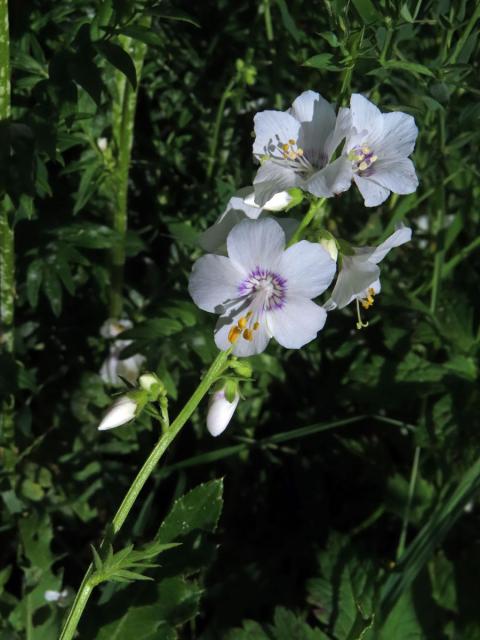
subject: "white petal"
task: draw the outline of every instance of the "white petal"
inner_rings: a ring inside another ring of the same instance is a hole
[[[352,164],[345,156],[341,156],[332,163],[328,165],[323,169],[312,175],[307,181],[305,187],[309,192],[318,197],[331,197],[336,194],[343,192],[349,189],[353,175]]]
[[[277,194],[296,186],[301,187],[304,182],[295,172],[292,168],[278,164],[270,160],[266,160],[259,168],[254,179],[255,199],[256,204],[262,207]]]
[[[271,218],[261,218],[256,221],[245,219],[233,228],[227,239],[228,255],[237,268],[247,273],[259,266],[268,269],[275,269],[285,246],[285,235],[278,222]]]
[[[364,199],[365,206],[370,207],[376,206],[384,202],[388,198],[390,191],[371,179],[358,176],[359,175],[354,174],[353,179]]]
[[[146,359],[142,354],[136,354],[126,359],[121,359],[118,361],[117,370],[116,369],[117,376],[121,376],[121,378],[125,379],[132,384],[136,383],[139,376],[140,371]]]
[[[294,295],[293,297],[288,296],[285,306],[281,309],[277,309],[268,313],[268,324],[273,337],[283,346],[287,348],[297,349],[301,347],[316,338],[317,334],[324,326],[327,314],[323,308],[306,298]]]
[[[225,304],[239,297],[237,288],[245,274],[234,265],[227,257],[215,255],[205,255],[195,262],[189,282],[189,292],[196,305],[205,311],[221,313]],[[251,222],[246,220],[236,226],[240,226],[245,222]]]
[[[386,189],[395,193],[402,194],[409,194],[415,192],[418,186],[418,179],[416,175],[415,168],[411,160],[407,158],[398,158],[387,160],[380,160],[372,166],[372,172],[369,178]]]
[[[327,160],[325,149],[327,139],[331,136],[334,130],[336,118],[334,109],[331,104],[324,99],[320,94],[312,91],[304,91],[293,103],[290,112],[294,117],[302,123],[298,138],[298,146],[302,148],[306,156],[314,166],[323,166]]]
[[[416,125],[413,117],[402,112],[383,113],[383,131],[381,145],[383,151],[382,156],[388,157],[392,155],[408,157],[413,151],[418,133],[418,129]]]
[[[361,94],[353,94],[351,97],[351,112],[352,124],[358,134],[365,133],[365,137],[371,137],[376,138],[381,135],[383,128],[383,115],[377,107]]]
[[[244,357],[255,355],[263,352],[267,346],[271,337],[265,315],[260,321],[260,327],[253,332],[253,341],[248,341],[240,336],[234,344],[233,353],[235,356]],[[237,308],[220,317],[215,328],[215,342],[218,348],[224,351],[233,346],[228,339],[229,332],[232,326],[236,325],[241,316],[245,314],[246,308],[237,306]]]
[[[402,226],[389,236],[385,241],[375,248],[368,259],[371,262],[376,264],[383,260],[390,250],[403,244],[411,240],[412,234],[412,229],[405,226]]]
[[[269,211],[276,212],[284,210],[292,200],[292,196],[286,191],[282,191],[275,195],[264,204],[263,209]]]
[[[325,150],[329,161],[335,151],[342,141],[344,139],[350,134],[352,127],[351,113],[349,108],[340,108],[336,118],[334,130],[326,141]]]
[[[325,291],[333,279],[336,269],[336,263],[321,245],[303,240],[288,248],[284,253],[280,261],[279,270],[282,275],[287,281],[288,296],[302,296],[308,298],[316,297]]]
[[[119,360],[117,356],[111,353],[104,361],[102,365],[99,373],[104,383],[111,386],[115,386],[119,384],[122,384],[116,373]]]
[[[119,320],[113,319],[109,319],[104,322],[100,330],[101,336],[105,338],[114,338],[127,329],[131,329],[133,325],[129,320],[125,319]]]
[[[242,211],[231,209],[221,215],[219,220],[200,235],[198,240],[199,244],[204,251],[211,253],[217,253],[226,254],[226,240],[229,233],[233,227],[246,217]],[[261,212],[261,208],[255,207],[256,211]]]
[[[48,602],[56,602],[62,598],[62,593],[58,591],[52,590],[48,590],[44,592],[44,599]]]
[[[358,260],[353,256],[344,256],[342,266],[330,298],[325,305],[326,310],[330,310],[337,307],[341,309],[349,304],[354,298],[358,297],[374,283],[379,278],[380,270],[377,265],[367,261],[362,260]]]
[[[134,418],[137,406],[136,402],[126,395],[117,399],[110,408],[98,426],[98,430],[106,430],[120,426],[127,423]]]
[[[232,402],[228,401],[223,390],[215,392],[211,397],[207,415],[207,428],[210,434],[215,437],[221,434],[227,427],[234,413],[239,401],[239,393],[236,394]]]
[[[300,123],[291,115],[285,112],[270,110],[266,110],[256,114],[254,118],[255,140],[253,146],[253,153],[258,156],[269,155],[272,153],[279,155],[278,150],[281,145],[287,143],[289,139],[298,139],[298,134],[300,127]]]

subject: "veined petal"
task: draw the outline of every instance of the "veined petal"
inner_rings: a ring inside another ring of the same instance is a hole
[[[211,253],[217,253],[226,254],[226,240],[229,233],[233,227],[247,216],[244,212],[234,209],[230,209],[222,215],[216,223],[200,234],[198,241],[201,248],[205,251]],[[256,208],[260,214],[261,208]]]
[[[329,161],[337,148],[341,143],[349,134],[352,128],[352,122],[350,108],[340,108],[335,122],[335,128],[326,142],[325,149],[326,154]]]
[[[307,298],[293,295],[287,298],[287,302],[283,308],[268,312],[268,324],[273,337],[283,346],[287,348],[298,349],[306,344],[316,338],[317,334],[323,327],[325,323],[327,314],[324,309]]]
[[[364,199],[364,203],[366,207],[371,207],[379,205],[385,201],[388,198],[390,191],[373,180],[374,179],[367,178],[354,174],[353,179]]]
[[[301,123],[298,139],[298,145],[313,164],[317,166],[322,166],[327,160],[325,149],[327,139],[330,137],[335,127],[336,116],[335,112],[331,104],[324,99],[320,94],[312,91],[305,91],[294,101],[289,112]]]
[[[383,260],[390,250],[403,244],[411,240],[412,234],[412,229],[405,226],[399,228],[377,247],[372,252],[368,259],[369,262],[376,264]]]
[[[368,134],[368,138],[372,137],[375,138],[381,135],[383,130],[383,116],[379,109],[371,102],[361,94],[352,94],[351,99],[350,108],[351,112],[352,124],[359,135],[362,131]]]
[[[255,355],[263,352],[266,348],[269,342],[271,335],[266,320],[265,313],[261,320],[259,328],[253,332],[253,339],[249,341],[240,336],[233,346],[233,354],[240,357],[245,357]],[[240,317],[244,315],[246,310],[244,306],[238,306],[219,318],[215,330],[215,343],[220,350],[224,351],[231,347],[232,345],[228,338],[230,330],[233,326],[237,324]]]
[[[315,298],[326,290],[333,279],[336,269],[336,264],[325,249],[319,244],[302,240],[287,249],[282,256],[279,267],[280,274],[287,279],[288,291],[295,295],[311,298]]]
[[[413,152],[418,133],[418,129],[416,125],[413,117],[402,112],[383,113],[383,133],[381,143],[382,157],[389,157],[390,155],[407,157]]]
[[[261,218],[255,221],[245,219],[233,228],[227,239],[228,254],[232,262],[240,269],[248,273],[257,267],[274,269],[281,257],[285,244],[285,234],[279,224],[271,218]]]
[[[257,205],[262,207],[278,193],[303,184],[303,180],[297,175],[293,169],[287,166],[282,166],[271,160],[266,160],[259,168],[254,179],[255,201]]]
[[[255,140],[253,146],[253,153],[257,156],[269,155],[272,153],[277,153],[281,145],[287,143],[289,139],[297,139],[300,127],[300,124],[293,116],[286,112],[267,110],[256,114],[254,120]]]
[[[223,433],[232,418],[240,398],[238,392],[231,403],[225,396],[225,392],[224,389],[217,391],[211,396],[207,416],[207,428],[210,434],[215,437]]]
[[[211,312],[222,313],[225,305],[238,298],[238,286],[245,274],[234,265],[227,257],[210,254],[202,257],[194,263],[189,282],[189,292],[196,305],[203,310]]]
[[[343,256],[343,263],[339,274],[330,298],[325,305],[326,310],[331,310],[337,307],[341,309],[346,306],[355,298],[359,296],[366,290],[379,278],[380,270],[376,264],[363,260],[358,260],[353,256]]]
[[[373,165],[370,179],[392,192],[400,194],[409,194],[415,192],[418,186],[418,180],[413,163],[409,158],[393,158],[388,160],[380,160]]]
[[[346,156],[341,156],[332,163],[328,165],[323,169],[313,174],[306,182],[305,187],[309,192],[318,197],[331,197],[336,194],[343,192],[349,189],[353,175],[352,164]]]

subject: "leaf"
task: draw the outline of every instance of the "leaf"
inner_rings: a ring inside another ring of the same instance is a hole
[[[310,67],[318,69],[337,69],[337,67],[333,67],[330,63],[332,59],[332,54],[328,53],[321,53],[314,56],[306,60],[303,64],[303,66]]]
[[[138,40],[148,45],[153,46],[163,46],[164,42],[161,36],[150,28],[134,25],[130,25],[122,28],[117,32],[129,37],[133,39]]]
[[[43,260],[37,259],[31,262],[27,270],[26,283],[26,290],[28,302],[32,308],[37,308],[39,292],[43,277]]]
[[[198,486],[176,501],[157,532],[156,540],[164,543],[172,541],[197,529],[211,531],[215,530],[222,510],[223,480],[219,479]]]
[[[409,73],[416,74],[425,75],[431,77],[435,77],[433,72],[427,67],[422,64],[404,61],[394,60],[386,61],[383,65],[384,68],[389,69],[396,69],[411,72]]]
[[[126,76],[132,87],[135,90],[137,86],[137,77],[135,65],[130,55],[120,46],[108,41],[102,41],[94,43],[96,48],[110,64]]]
[[[372,1],[370,0],[352,0],[352,2],[360,16],[365,24],[370,24],[381,21],[381,15],[377,11]]]
[[[91,249],[110,249],[119,240],[120,236],[116,231],[105,225],[85,222],[81,224],[70,224],[69,226],[58,228],[57,233],[58,237],[64,241],[80,247]]]
[[[57,317],[60,315],[62,306],[62,289],[59,277],[52,267],[47,264],[44,273],[44,280],[43,289],[50,303],[51,308],[53,312]]]
[[[73,214],[76,215],[87,203],[95,191],[98,182],[97,178],[103,166],[98,162],[93,161],[88,164],[82,174],[77,193],[75,197],[75,202],[73,210]]]
[[[185,12],[178,9],[176,9],[173,11],[165,9],[159,8],[152,9],[152,13],[162,19],[169,20],[184,22],[192,25],[198,28],[202,28],[200,24]]]

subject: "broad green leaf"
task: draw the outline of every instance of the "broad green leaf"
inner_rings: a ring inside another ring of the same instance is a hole
[[[156,539],[164,543],[173,541],[180,537],[184,536],[197,529],[211,531],[215,530],[222,510],[223,480],[213,480],[195,488],[175,502],[171,510],[158,530]]]
[[[419,63],[415,63],[411,62],[396,60],[386,61],[383,65],[385,69],[396,69],[411,72],[409,73],[424,75],[431,77],[434,77],[434,73],[427,67]]]
[[[137,83],[137,76],[134,63],[130,55],[120,46],[108,41],[101,41],[94,44],[97,49],[110,64],[124,74],[130,83],[133,89],[136,89]]]
[[[30,264],[27,271],[26,284],[26,290],[29,303],[32,308],[37,308],[39,292],[43,277],[43,262],[39,259],[35,259]]]

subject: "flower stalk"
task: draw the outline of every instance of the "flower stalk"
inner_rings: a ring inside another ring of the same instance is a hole
[[[305,231],[314,219],[316,217],[321,215],[322,221],[327,212],[325,206],[326,198],[315,198],[310,205],[310,206],[289,242],[287,246],[291,246],[301,239]]]
[[[119,319],[123,309],[123,292],[124,270],[126,254],[126,236],[128,225],[128,185],[138,88],[147,47],[144,43],[127,37],[121,37],[121,43],[124,49],[131,55],[136,69],[137,81],[137,86],[135,90],[122,72],[116,71],[117,98],[114,102],[113,109],[113,136],[117,153],[112,187],[113,193],[113,203],[112,226],[120,237],[111,250],[110,305],[109,314],[111,318]]]
[[[14,308],[15,286],[14,234],[12,216],[12,206],[7,193],[0,193],[0,352],[13,353],[14,347]],[[10,116],[10,53],[9,30],[8,0],[0,0],[0,121],[8,120]],[[13,434],[13,410],[12,402],[7,402],[2,407],[0,427],[0,439],[3,445],[7,444],[11,439]]]
[[[200,402],[212,386],[224,372],[232,349],[220,352],[194,392],[176,418],[163,433],[129,488],[110,525],[107,529],[108,533],[103,540],[99,550],[101,554],[120,530],[137,499],[143,487],[155,468],[160,459],[186,423]],[[60,640],[71,640],[74,636],[83,612],[95,585],[94,568],[91,563],[86,572],[73,604],[69,612],[60,636]]]

